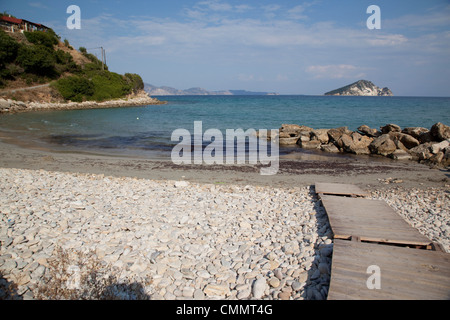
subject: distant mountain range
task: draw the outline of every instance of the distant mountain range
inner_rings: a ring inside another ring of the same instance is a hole
[[[149,93],[150,96],[158,96],[181,95],[278,95],[277,93],[271,92],[255,92],[243,90],[235,90],[213,91],[209,91],[205,89],[197,87],[192,88],[184,90],[182,90],[166,86],[157,87],[147,83],[144,83],[144,90]]]
[[[351,84],[329,92],[325,93],[325,95],[358,96],[394,96],[390,89],[386,87],[384,88],[380,88],[372,83],[371,81],[365,80],[360,80]]]

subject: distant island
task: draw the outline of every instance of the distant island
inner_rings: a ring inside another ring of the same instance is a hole
[[[393,96],[392,92],[389,88],[385,87],[386,88],[380,88],[374,84],[370,81],[366,80],[360,80],[358,81],[343,87],[328,92],[323,95],[353,96]]]
[[[271,92],[257,92],[242,90],[234,90],[214,91],[210,91],[202,88],[196,87],[184,90],[182,90],[166,86],[157,87],[148,83],[144,83],[144,89],[149,95],[154,96],[184,95],[278,95],[277,93]]]

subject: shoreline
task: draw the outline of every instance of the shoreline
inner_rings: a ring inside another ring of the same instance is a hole
[[[54,151],[36,148],[31,148],[25,144],[21,146],[3,141],[0,139],[0,167],[38,170],[42,169],[50,171],[109,175],[117,177],[129,177],[156,180],[183,180],[198,183],[249,185],[283,187],[310,186],[317,182],[351,183],[364,188],[379,188],[383,189],[387,186],[394,185],[409,188],[450,187],[450,168],[431,168],[427,165],[409,161],[393,160],[375,156],[338,155],[334,156],[328,153],[318,154],[311,154],[293,153],[280,157],[279,172],[271,176],[260,175],[261,165],[174,165],[170,159],[151,159],[137,156],[88,153],[82,153],[75,151]]]
[[[150,105],[157,105],[166,104],[167,102],[158,100],[158,99],[150,97],[146,92],[142,91],[138,93],[127,96],[129,97],[99,102],[94,101],[74,102],[30,102],[16,101],[9,99],[0,99],[0,115],[3,113],[15,113],[33,111],[58,110],[66,110],[89,109],[111,108],[128,107]]]

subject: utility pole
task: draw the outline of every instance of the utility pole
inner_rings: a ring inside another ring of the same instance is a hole
[[[104,60],[104,65],[106,66],[107,65],[106,62],[106,52],[107,51],[103,50]]]
[[[99,47],[101,48],[102,58],[102,70],[104,70],[104,63],[105,65],[104,60],[104,51],[103,47]]]
[[[99,47],[95,48],[91,48],[86,50],[101,49],[101,57],[102,65],[102,69],[103,71],[106,64],[106,52],[103,47]]]

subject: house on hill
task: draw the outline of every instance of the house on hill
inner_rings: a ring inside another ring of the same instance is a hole
[[[28,32],[37,31],[42,31],[46,32],[49,28],[44,25],[37,23],[32,22],[24,19],[20,19],[8,16],[2,15],[4,16],[0,16],[0,27],[6,31],[11,32],[19,32],[30,31]]]

